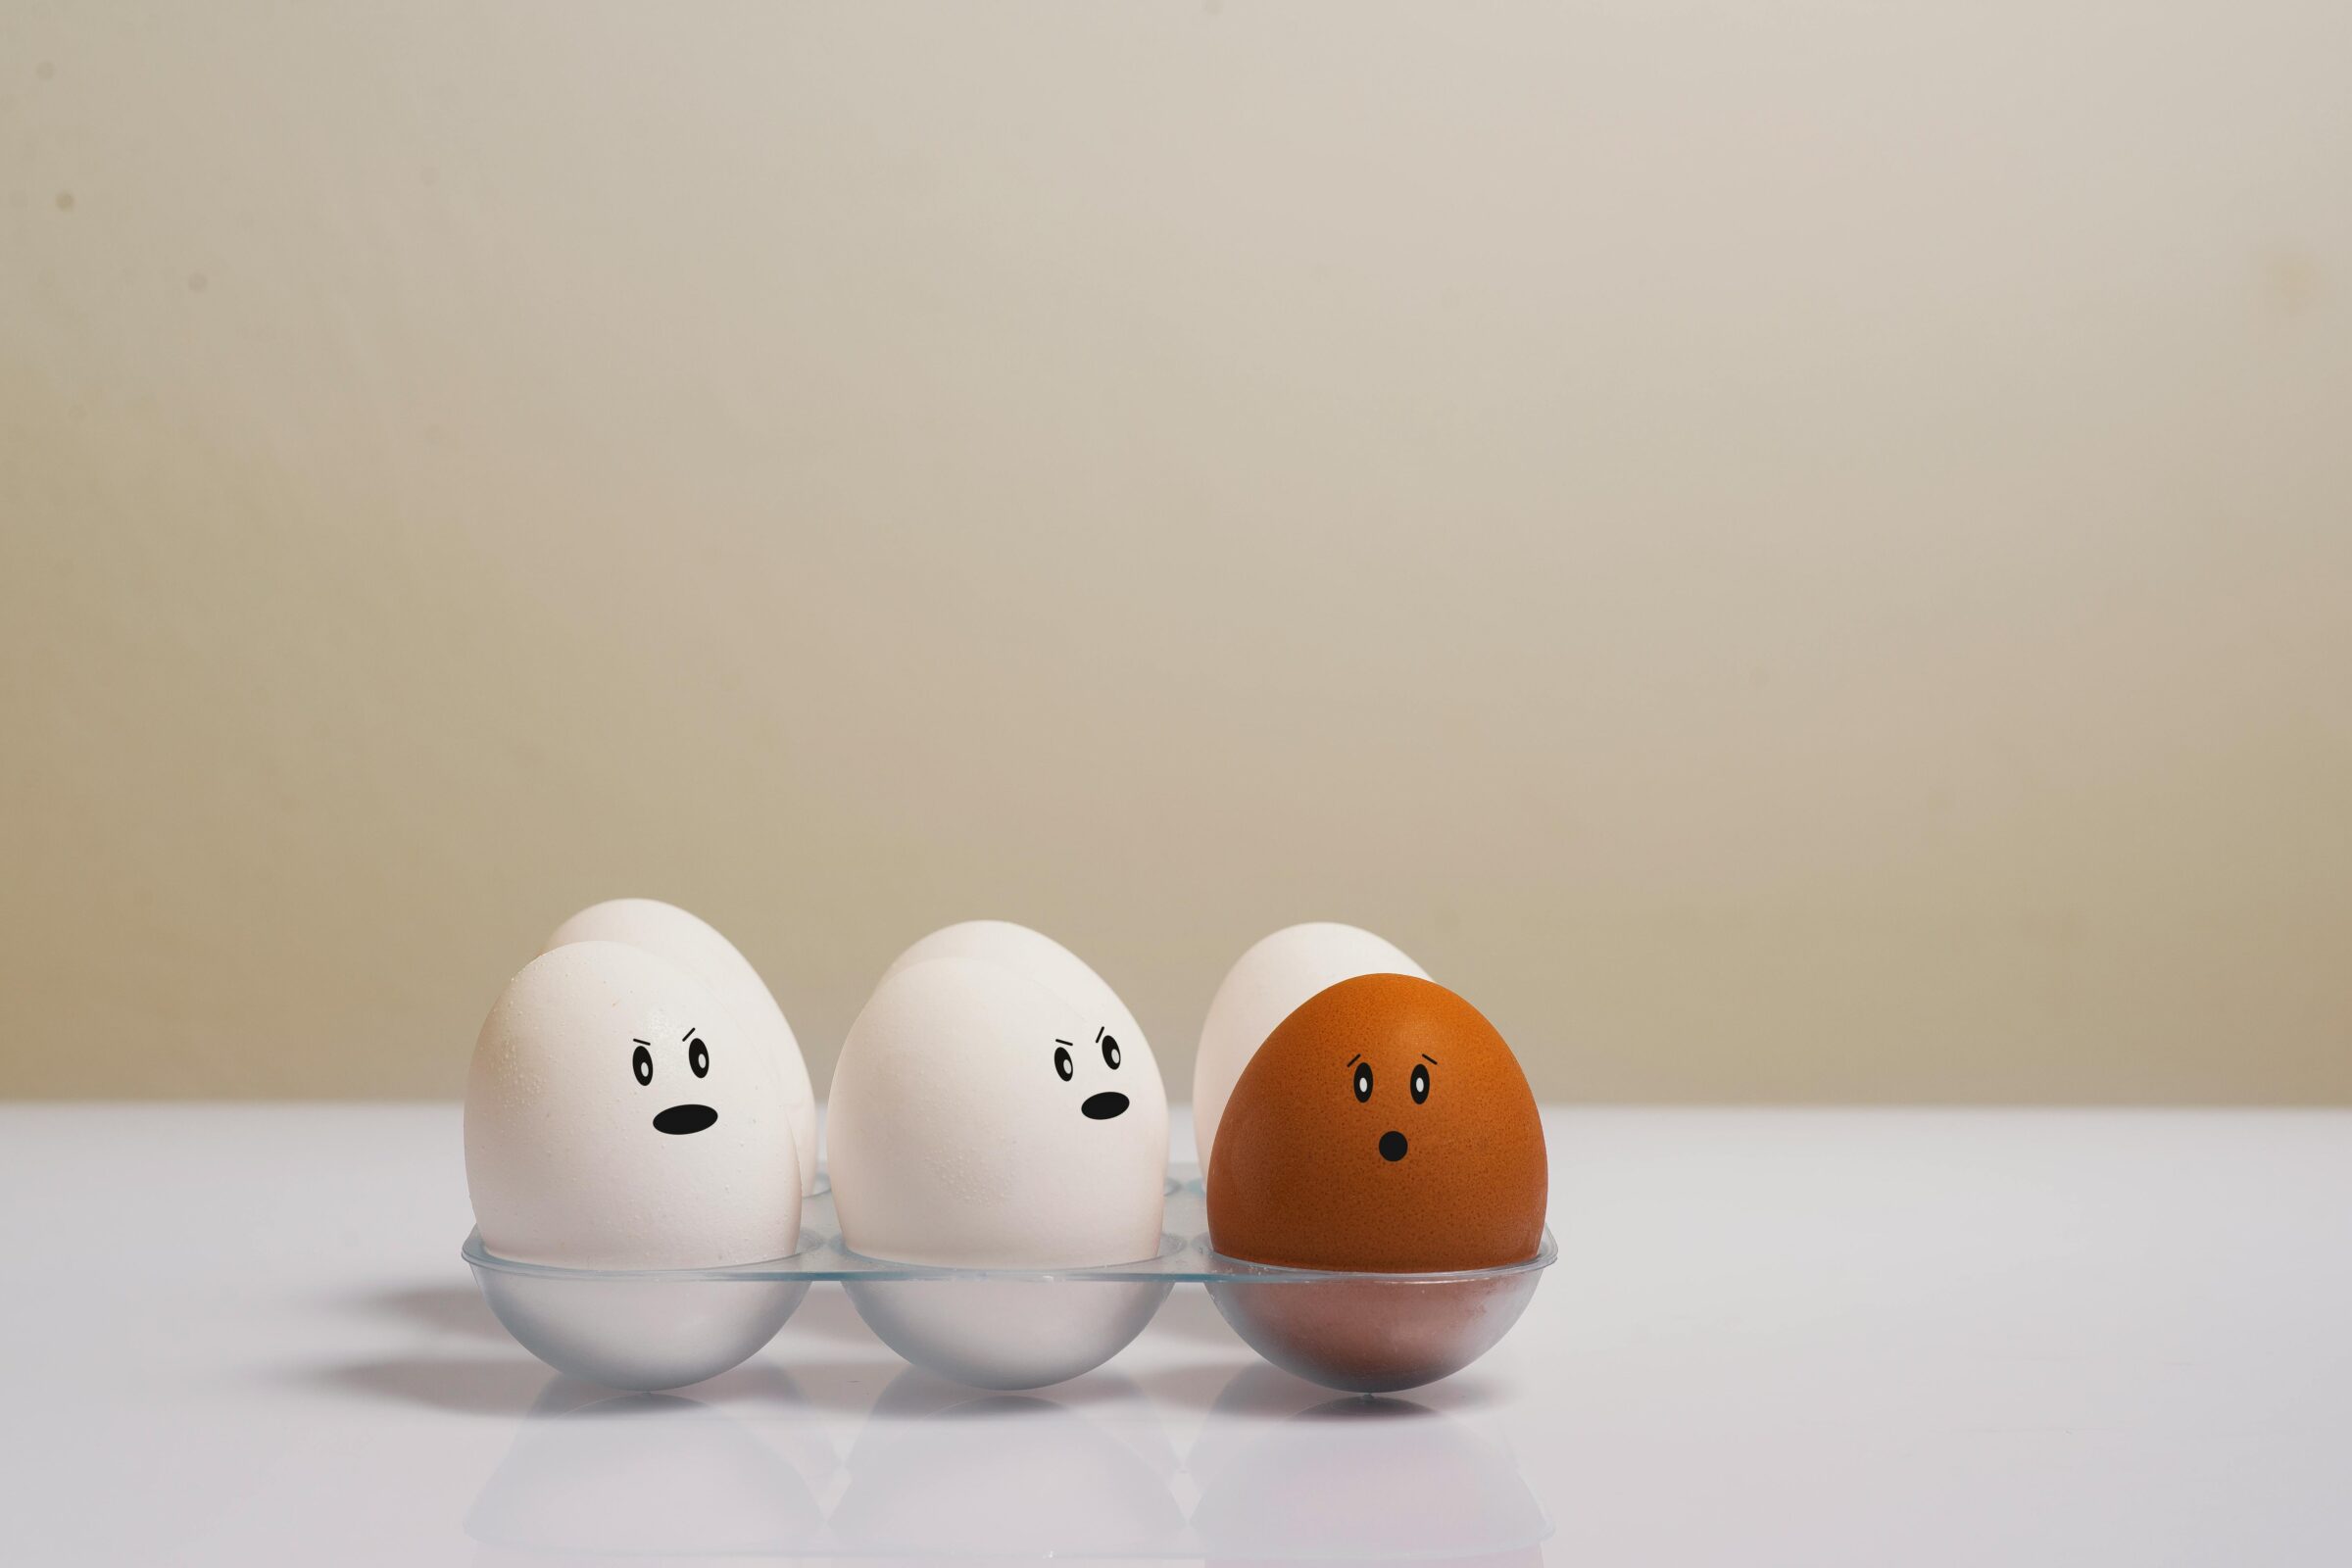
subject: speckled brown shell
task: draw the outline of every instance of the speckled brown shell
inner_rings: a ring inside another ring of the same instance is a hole
[[[1348,979],[1315,995],[1278,1025],[1240,1076],[1219,1128],[1205,1186],[1211,1243],[1227,1256],[1294,1267],[1398,1272],[1465,1270],[1524,1261],[1540,1248],[1548,1172],[1538,1107],[1515,1056],[1487,1019],[1459,996],[1430,981],[1388,973]],[[1427,1100],[1416,1103],[1410,1088],[1416,1064],[1430,1073]],[[1403,1158],[1385,1158],[1381,1142],[1392,1132],[1404,1139]],[[1371,1094],[1360,1102],[1354,1089],[1357,1065],[1371,1068]]]

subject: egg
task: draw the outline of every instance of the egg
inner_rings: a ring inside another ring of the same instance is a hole
[[[681,966],[632,944],[583,940],[555,947],[514,974],[496,1001],[477,1038],[467,1083],[464,1129],[467,1183],[483,1246],[499,1258],[583,1269],[638,1270],[715,1267],[783,1257],[798,1247],[802,1194],[789,1101],[772,1042],[739,1023],[712,986]]]
[[[1123,1002],[1101,976],[1067,948],[1039,932],[1015,923],[994,919],[960,922],[933,932],[911,945],[885,970],[885,977],[912,964],[939,957],[979,958],[1028,975],[1079,1010],[1103,1022],[1124,1048],[1149,1052],[1147,1038]]]
[[[755,1047],[768,1051],[775,1058],[797,1157],[801,1192],[814,1191],[818,1135],[810,1079],[793,1030],[766,984],[743,955],[715,928],[682,908],[656,900],[632,898],[608,901],[582,909],[562,923],[542,945],[542,952],[580,941],[612,941],[637,947],[683,967],[710,986]]]
[[[1250,1059],[1277,1025],[1301,1004],[1333,984],[1359,974],[1383,972],[1429,978],[1413,960],[1385,939],[1351,925],[1313,921],[1278,930],[1250,947],[1229,970],[1212,999],[1201,1031],[1193,1081],[1194,1117],[1201,1166],[1205,1171],[1229,1096]]]
[[[1536,1102],[1514,1054],[1487,1019],[1459,996],[1426,979],[1372,973],[1345,980],[1314,995],[1277,1025],[1245,1068],[1226,1106],[1205,1187],[1211,1245],[1228,1257],[1297,1268],[1402,1273],[1487,1269],[1528,1260],[1541,1246],[1547,1188],[1544,1140]]]
[[[831,1180],[844,1244],[867,1256],[929,1264],[1036,1269],[1116,1263],[1154,1256],[1160,1241],[1168,1124],[1164,1090],[1149,1047],[1098,998],[1089,1011],[1018,968],[970,956],[934,956],[892,967],[852,1024],[836,1070],[828,1112]]]

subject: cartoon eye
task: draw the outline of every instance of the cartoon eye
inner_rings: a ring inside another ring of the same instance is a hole
[[[1372,1071],[1368,1063],[1359,1063],[1355,1071],[1353,1085],[1355,1096],[1359,1102],[1368,1101],[1371,1095],[1373,1086]]]
[[[1426,1102],[1432,1082],[1427,1066],[1416,1064],[1412,1071],[1410,1082],[1411,1099],[1417,1103]]]
[[[1108,1067],[1114,1070],[1120,1066],[1122,1057],[1119,1046],[1114,1037],[1103,1035],[1102,1049],[1103,1057]]]
[[[644,1045],[639,1045],[633,1054],[632,1062],[635,1076],[641,1085],[650,1085],[653,1075],[653,1059],[650,1051]]]
[[[1054,1064],[1059,1077],[1066,1082],[1074,1077],[1074,1061],[1067,1048],[1057,1046],[1054,1055]]]
[[[700,1077],[706,1076],[709,1070],[710,1062],[709,1052],[706,1044],[699,1036],[691,1041],[689,1051],[689,1065],[695,1076]]]

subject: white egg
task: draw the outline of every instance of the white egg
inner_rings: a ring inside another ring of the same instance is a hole
[[[1030,976],[996,962],[958,956],[915,961],[887,973],[847,1033],[827,1112],[833,1196],[846,1246],[869,1256],[931,1264],[1022,1269],[1110,1264],[1154,1256],[1160,1241],[1167,1132],[1165,1090],[1141,1033],[1123,1043],[1102,1008],[1085,1012]]]
[[[1028,975],[1107,1029],[1124,1047],[1149,1054],[1149,1045],[1140,1025],[1112,988],[1092,968],[1067,948],[1032,928],[1002,920],[972,920],[948,926],[928,934],[902,953],[885,971],[885,977],[914,963],[945,956],[984,959]]]
[[[1281,929],[1255,943],[1232,966],[1213,997],[1204,1021],[1195,1066],[1193,1101],[1197,1140],[1203,1171],[1208,1167],[1215,1132],[1232,1090],[1252,1055],[1277,1026],[1308,999],[1344,980],[1370,973],[1396,973],[1427,979],[1425,971],[1394,945],[1371,932],[1341,923],[1311,922]]]
[[[498,1257],[568,1267],[623,1270],[713,1267],[784,1257],[798,1247],[801,1206],[798,1161],[783,1083],[771,1046],[738,1024],[712,988],[679,965],[633,945],[590,940],[558,947],[531,961],[507,984],[481,1029],[472,1058],[464,1116],[467,1181],[483,1246]]]
[[[814,1190],[817,1151],[814,1100],[808,1073],[791,1025],[758,971],[720,932],[692,913],[660,901],[633,898],[606,901],[579,911],[561,924],[542,946],[541,952],[582,941],[616,941],[643,949],[683,967],[709,984],[755,1044],[771,1052],[776,1059],[799,1162],[799,1180],[804,1194]]]

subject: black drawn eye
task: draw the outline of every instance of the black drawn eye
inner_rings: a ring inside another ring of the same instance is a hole
[[[1122,1057],[1120,1049],[1115,1038],[1105,1034],[1102,1038],[1102,1055],[1108,1067],[1115,1070],[1120,1066]]]
[[[1054,1055],[1054,1064],[1059,1077],[1066,1082],[1074,1077],[1074,1061],[1069,1051],[1066,1047],[1057,1046]]]
[[[1417,1103],[1425,1102],[1430,1091],[1431,1079],[1427,1066],[1416,1064],[1412,1071],[1410,1082],[1411,1099]]]
[[[691,1041],[689,1049],[689,1066],[696,1077],[706,1076],[709,1070],[710,1062],[709,1051],[705,1043],[699,1036]]]
[[[1372,1071],[1368,1063],[1359,1063],[1355,1070],[1353,1085],[1355,1097],[1359,1102],[1367,1102],[1371,1096],[1373,1084]]]
[[[635,1076],[641,1085],[650,1085],[653,1075],[653,1058],[649,1049],[641,1043],[633,1053],[632,1063]]]

